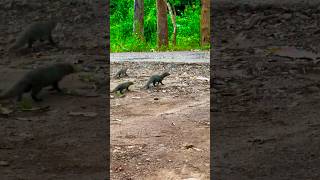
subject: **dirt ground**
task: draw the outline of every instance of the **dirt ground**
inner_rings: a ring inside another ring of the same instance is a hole
[[[318,60],[319,44],[319,28],[318,28],[320,12],[317,6],[309,6],[305,4],[293,5],[289,3],[281,6],[277,5],[260,5],[256,6],[226,3],[216,3],[212,12],[214,39],[215,43],[211,52],[213,58],[211,62],[212,68],[211,74],[214,79],[211,83],[211,101],[212,165],[211,177],[215,179],[242,180],[254,179],[269,180],[319,179],[320,153],[320,126],[319,122],[320,112],[320,88],[319,84],[320,76]]]
[[[15,111],[7,115],[0,115],[0,180],[30,180],[55,179],[100,180],[105,178],[107,173],[107,125],[106,121],[108,109],[106,102],[107,76],[109,67],[106,60],[108,59],[105,49],[106,36],[104,31],[106,24],[106,5],[101,2],[90,4],[86,3],[90,1],[46,1],[42,0],[20,1],[14,1],[0,1],[1,32],[0,37],[1,41],[0,46],[0,88],[2,92],[12,86],[25,72],[38,67],[58,62],[82,62],[81,66],[84,71],[67,77],[61,82],[61,87],[71,91],[71,94],[61,94],[44,90],[39,94],[45,101],[38,103],[32,102],[30,96],[25,94],[24,98],[26,102],[31,102],[33,108],[42,110],[34,110],[24,111],[20,109],[11,101],[0,101],[1,106]],[[61,24],[53,33],[53,39],[59,43],[59,48],[52,47],[45,42],[34,44],[34,50],[23,49],[15,53],[8,54],[7,48],[14,41],[15,37],[25,26],[34,21],[47,19],[53,15],[59,18]]]
[[[155,62],[130,62],[112,62],[111,67],[111,74],[113,75],[122,67],[128,67],[128,77],[117,79],[111,76],[110,84],[111,90],[121,82],[132,81],[136,84],[130,87],[130,91],[125,93],[125,97],[120,97],[114,94],[110,94],[111,99],[111,179],[117,180],[128,179],[143,180],[157,180],[170,179],[174,180],[183,179],[196,179],[205,180],[210,179],[209,171],[210,165],[209,153],[210,137],[209,106],[210,108],[209,87],[209,63],[177,63]],[[150,75],[165,71],[169,71],[171,75],[163,80],[164,84],[148,90],[142,89]]]

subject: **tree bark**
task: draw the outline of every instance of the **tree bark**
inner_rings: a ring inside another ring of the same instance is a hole
[[[164,46],[168,47],[168,30],[167,13],[167,6],[165,1],[163,0],[156,0],[157,8],[157,32],[158,36],[157,41],[159,49],[160,48]]]
[[[139,38],[143,40],[144,38],[144,0],[135,0],[134,3],[134,18],[133,29],[133,33],[139,37]]]
[[[176,12],[173,5],[171,8],[170,2],[169,4],[168,2],[166,3],[171,17],[171,19],[173,26],[173,36],[172,43],[174,47],[176,44],[176,35],[177,31],[176,20]]]
[[[201,45],[206,45],[210,44],[210,0],[201,0],[202,5],[201,12]]]

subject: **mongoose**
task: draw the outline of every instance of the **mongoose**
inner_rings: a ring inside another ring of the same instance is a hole
[[[134,83],[130,81],[124,83],[117,85],[119,86],[116,86],[114,90],[111,91],[111,93],[120,91],[121,95],[123,91],[123,90],[127,89],[125,90],[129,91],[129,86],[133,85]]]
[[[115,77],[117,78],[121,78],[121,76],[128,76],[127,72],[126,74],[128,68],[123,68],[121,69],[116,73]]]
[[[51,21],[35,22],[31,24],[23,31],[18,35],[15,42],[9,49],[10,50],[15,50],[21,48],[27,44],[29,48],[32,48],[32,44],[36,41],[38,40],[42,42],[45,40],[47,40],[51,43],[50,44],[55,46],[57,44],[53,41],[52,36],[52,34],[51,34],[53,30],[56,26],[57,25],[57,21],[53,20],[49,20]]]
[[[66,63],[58,63],[56,64],[50,65],[45,67],[41,67],[31,71],[27,73],[9,90],[1,95],[0,94],[0,99],[5,99],[13,97],[18,97],[16,101],[21,101],[24,92],[25,93],[31,91],[31,96],[34,101],[38,102],[43,100],[39,98],[38,99],[37,95],[42,89],[43,88],[48,86],[52,86],[52,90],[56,90],[60,92],[61,92],[61,90],[58,83],[67,75],[72,73],[76,71],[72,64]]]
[[[165,77],[170,75],[170,73],[166,72],[165,72],[160,75],[154,75],[150,77],[146,85],[145,86],[146,89],[149,89],[150,84],[152,83],[155,88],[156,84],[157,83],[159,84],[160,82],[163,86],[164,84],[163,85],[162,81]]]

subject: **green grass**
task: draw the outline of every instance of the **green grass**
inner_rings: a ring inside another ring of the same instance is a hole
[[[156,5],[154,0],[145,0],[144,33],[145,40],[143,41],[133,35],[132,31],[133,31],[134,0],[111,0],[110,33],[110,44],[111,52],[117,52],[162,51],[198,50],[208,50],[210,46],[200,46],[200,15],[201,9],[199,1],[195,1],[193,5],[188,5],[184,11],[178,14],[181,14],[176,17],[177,25],[176,47],[172,45],[172,40],[173,24],[172,26],[170,15],[168,14],[169,47],[158,49],[157,44],[157,36],[156,32],[157,30]]]

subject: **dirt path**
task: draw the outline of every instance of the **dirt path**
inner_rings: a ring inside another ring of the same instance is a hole
[[[0,179],[9,180],[25,179],[40,180],[44,179],[79,180],[95,179],[100,180],[106,177],[107,152],[106,147],[107,139],[106,133],[107,127],[106,122],[107,116],[106,93],[106,74],[109,68],[106,63],[106,57],[104,47],[105,11],[94,11],[93,7],[100,9],[105,9],[105,4],[100,3],[88,4],[84,1],[80,2],[61,0],[56,1],[38,0],[30,1],[15,1],[11,4],[7,1],[0,2],[0,16],[2,20],[0,24],[1,33],[0,54],[0,88],[3,92],[13,85],[24,73],[38,67],[59,62],[82,62],[81,67],[86,71],[68,76],[61,83],[61,87],[79,93],[69,95],[50,92],[45,89],[39,95],[45,100],[40,103],[34,103],[26,93],[23,99],[35,108],[49,107],[39,111],[23,111],[9,101],[1,101],[1,105],[15,111],[7,116],[0,115]],[[62,25],[53,32],[53,39],[59,43],[59,48],[52,47],[45,43],[34,43],[34,51],[24,50],[17,53],[8,54],[7,48],[21,30],[33,21],[45,20],[51,15],[55,15]],[[85,77],[93,77],[87,82]]]
[[[319,101],[319,69],[318,58],[313,57],[313,53],[319,52],[318,33],[319,11],[313,6],[302,5],[294,7],[289,4],[285,6],[266,6],[241,8],[234,4],[228,4],[215,9],[214,11],[216,43],[214,50],[212,75],[215,79],[212,83],[212,102],[211,111],[212,123],[213,147],[212,174],[214,178],[219,179],[237,180],[246,179],[275,180],[320,179],[318,168],[320,164],[319,157],[319,110],[320,106]]]
[[[125,66],[130,68],[128,71],[129,77],[121,80],[111,78],[111,88],[113,88],[120,82],[127,80],[131,80],[136,83],[131,88],[131,92],[126,93],[126,96],[122,98],[116,96],[111,99],[111,153],[112,157],[111,166],[111,179],[186,179],[190,178],[201,179],[209,179],[209,142],[210,137],[209,130],[209,108],[210,104],[209,91],[209,64],[203,63],[186,63],[142,62],[126,62],[118,63],[114,62],[111,66],[111,72],[114,72],[121,67]],[[163,71],[164,69],[169,70],[171,75],[163,81],[165,85],[149,90],[145,90],[141,89],[151,73]]]

